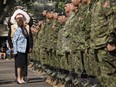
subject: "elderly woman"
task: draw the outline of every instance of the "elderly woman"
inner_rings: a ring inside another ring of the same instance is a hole
[[[27,54],[29,51],[29,36],[27,31],[25,27],[25,23],[23,19],[21,17],[17,23],[18,27],[15,32],[13,43],[14,51],[15,59],[15,63],[17,70],[17,82],[18,84],[25,83],[23,73],[24,75],[24,68],[27,67]]]
[[[29,36],[29,40],[30,44],[29,42],[30,53],[31,51],[33,46],[33,42],[32,35],[30,28],[28,24],[30,21],[30,16],[24,11],[20,9],[17,9],[13,14],[11,17],[11,20],[10,21],[12,25],[11,26],[8,33],[8,41],[10,48],[10,49],[12,53],[14,49],[13,48],[13,44],[14,34],[16,30],[18,27],[17,22],[18,24],[18,22],[21,17],[25,23],[25,28],[27,31]],[[27,80],[27,72],[28,74],[27,70],[27,66],[25,67],[25,71],[24,75]],[[15,75],[17,79],[17,69],[15,64]]]

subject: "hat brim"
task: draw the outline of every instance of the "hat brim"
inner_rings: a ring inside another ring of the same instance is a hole
[[[20,9],[17,9],[12,16],[10,21],[12,24],[16,23],[16,18],[15,20],[16,15],[20,13],[23,14],[25,18],[27,23],[31,22],[30,21],[30,16],[24,11]]]

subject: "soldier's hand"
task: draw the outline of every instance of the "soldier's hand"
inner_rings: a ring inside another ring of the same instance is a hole
[[[116,50],[116,46],[114,44],[112,45],[113,44],[108,44],[107,46],[107,50],[110,51],[112,51]]]
[[[30,48],[29,51],[30,54],[32,52],[32,48]]]

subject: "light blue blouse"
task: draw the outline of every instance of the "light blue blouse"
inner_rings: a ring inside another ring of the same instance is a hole
[[[27,40],[25,36],[23,35],[22,30],[20,27],[18,27],[15,32],[14,38],[13,42],[14,54],[17,54],[17,52],[26,53],[27,44]]]

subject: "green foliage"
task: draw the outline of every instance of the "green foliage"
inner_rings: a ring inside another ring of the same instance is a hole
[[[58,7],[60,8],[64,8],[64,2],[59,2]]]
[[[57,2],[56,8],[57,7],[63,9],[64,8],[64,4],[65,0],[60,0],[58,1]]]

